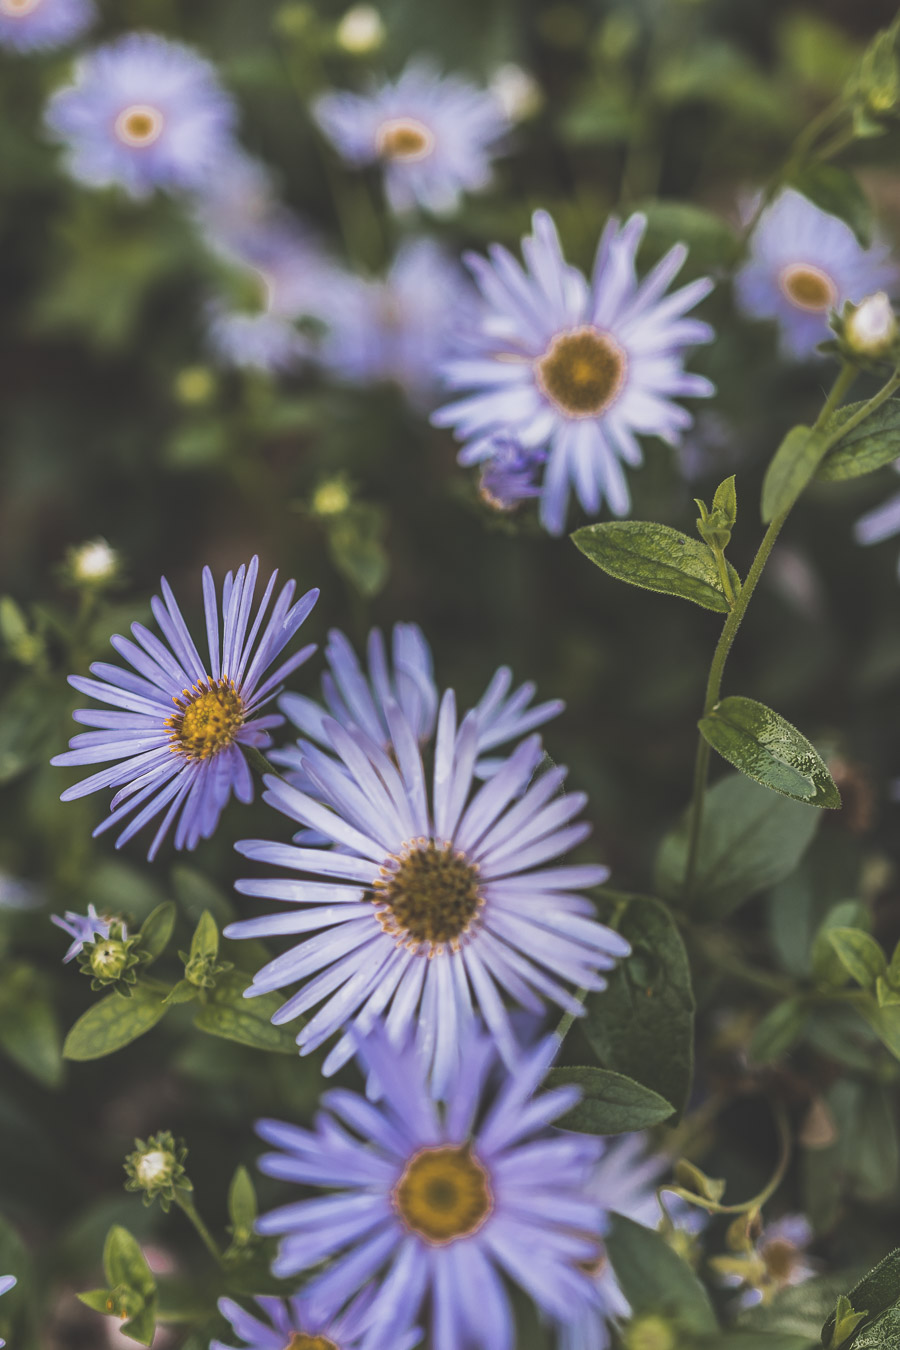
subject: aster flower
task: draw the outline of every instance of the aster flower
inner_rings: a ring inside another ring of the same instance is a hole
[[[19,52],[28,52],[59,48],[77,40],[96,22],[97,12],[92,0],[0,0],[0,46]]]
[[[82,915],[75,912],[67,911],[64,918],[55,915],[51,915],[51,921],[74,939],[63,959],[65,964],[80,955],[85,944],[92,944],[96,938],[107,939],[110,931],[110,922],[107,918],[99,916],[94,905],[89,903],[87,915]],[[123,925],[123,935],[128,936]]]
[[[472,1033],[443,1110],[432,1099],[414,1048],[397,1051],[385,1035],[375,1034],[361,1047],[360,1058],[384,1094],[377,1107],[345,1089],[327,1092],[313,1131],[265,1119],[256,1126],[260,1137],[280,1151],[262,1157],[260,1170],[279,1179],[328,1188],[329,1194],[292,1203],[259,1218],[259,1232],[282,1237],[272,1273],[287,1278],[332,1259],[327,1270],[313,1279],[306,1292],[325,1308],[340,1307],[373,1277],[376,1288],[363,1350],[385,1346],[384,1334],[407,1328],[430,1302],[432,1350],[512,1350],[513,1320],[502,1274],[524,1289],[545,1314],[561,1322],[575,1319],[594,1295],[587,1269],[600,1253],[600,1210],[583,1189],[602,1144],[588,1135],[550,1133],[547,1127],[578,1100],[578,1089],[565,1087],[534,1097],[560,1043],[551,1036],[523,1057],[512,1075],[497,1076],[496,1050],[488,1037]]]
[[[675,446],[692,418],[673,398],[680,396],[709,396],[714,390],[708,379],[683,371],[685,347],[712,339],[711,327],[684,314],[709,292],[712,282],[702,278],[665,297],[665,291],[688,256],[685,245],[674,246],[640,284],[635,275],[635,258],[647,221],[634,214],[622,227],[612,218],[601,236],[591,281],[565,262],[555,227],[548,214],[540,210],[533,215],[533,234],[522,241],[526,270],[500,245],[490,248],[491,262],[471,253],[466,258],[485,300],[480,322],[469,336],[471,353],[444,363],[444,378],[451,389],[467,393],[432,416],[436,426],[450,426],[465,444],[458,458],[462,464],[481,463],[495,455],[498,434],[516,439],[523,448],[548,447],[542,485],[541,520],[551,533],[562,532],[571,485],[585,510],[595,514],[605,498],[616,515],[627,513],[630,498],[621,464],[639,465],[643,459],[636,434],[656,435]]]
[[[161,580],[162,598],[154,597],[150,606],[165,639],[165,643],[139,622],[132,625],[134,641],[116,634],[110,641],[132,670],[101,662],[90,667],[95,679],[70,676],[72,687],[111,706],[112,711],[94,708],[75,711],[75,721],[100,729],[77,735],[70,742],[70,750],[52,759],[54,765],[67,766],[122,761],[81,781],[61,794],[65,802],[108,787],[116,789],[109,816],[93,831],[96,836],[135,812],[117,839],[118,848],[165,810],[147,857],[152,859],[176,818],[175,847],[193,849],[202,838],[210,838],[232,793],[243,803],[253,799],[252,775],[240,747],[267,748],[270,729],[284,721],[278,714],[257,715],[279,691],[283,679],[309,658],[315,646],[304,647],[266,676],[266,672],[296,634],[319,596],[314,589],[292,604],[295,582],[284,585],[264,626],[263,621],[275,588],[277,572],[271,575],[251,626],[250,620],[259,565],[256,557],[225,578],[221,601],[223,619],[221,641],[215,585],[209,567],[203,570],[202,585],[210,666],[204,665],[166,579]]]
[[[366,386],[386,382],[396,383],[417,406],[433,403],[439,364],[455,347],[457,328],[475,301],[466,277],[437,244],[427,238],[404,242],[384,280],[370,280],[348,274],[330,279],[328,305],[318,312],[327,329],[318,347],[318,361],[329,374],[345,383]]]
[[[744,1308],[768,1302],[782,1289],[802,1283],[816,1275],[816,1266],[805,1254],[814,1237],[812,1228],[806,1216],[795,1214],[786,1216],[765,1226],[749,1249],[740,1251],[733,1256],[713,1257],[710,1262],[725,1286],[742,1289],[740,1304]]]
[[[230,1298],[219,1299],[219,1312],[231,1322],[234,1331],[245,1344],[240,1347],[227,1346],[217,1340],[211,1343],[210,1350],[286,1350],[287,1346],[300,1350],[359,1350],[373,1291],[368,1289],[339,1315],[324,1315],[311,1299],[298,1294],[286,1301],[276,1297],[260,1297],[255,1300],[266,1321],[245,1311]],[[418,1343],[421,1334],[415,1327],[391,1342],[395,1350],[409,1350]]]
[[[541,489],[536,480],[546,460],[546,454],[543,450],[523,447],[513,438],[501,435],[495,438],[494,447],[489,457],[483,461],[478,489],[483,500],[495,510],[506,512],[515,510],[523,500],[540,496]]]
[[[86,55],[76,66],[74,83],[54,93],[47,108],[46,121],[51,131],[66,144],[68,169],[75,178],[92,186],[120,185],[134,198],[146,197],[154,188],[185,189],[199,187],[232,149],[231,135],[235,119],[234,103],[219,85],[213,67],[189,48],[151,33],[131,33]]]
[[[526,737],[488,783],[472,793],[481,724],[474,709],[457,725],[455,695],[448,690],[440,704],[434,748],[433,787],[429,793],[415,727],[397,703],[385,697],[383,704],[391,735],[387,752],[363,731],[324,717],[320,725],[332,754],[306,743],[299,761],[315,790],[307,793],[269,776],[265,801],[337,848],[298,847],[256,839],[235,845],[245,857],[286,869],[289,875],[238,881],[239,892],[289,902],[290,911],[232,923],[224,932],[232,938],[303,934],[298,944],[260,969],[245,995],[250,997],[304,982],[272,1018],[281,1025],[323,1003],[296,1037],[302,1053],[309,1053],[343,1028],[350,1027],[326,1059],[323,1072],[330,1075],[353,1054],[355,1028],[364,1033],[383,1013],[393,1043],[401,1042],[415,1023],[418,1051],[431,1067],[435,1093],[443,1092],[464,1048],[474,1009],[481,1012],[509,1064],[518,1051],[501,994],[504,990],[529,1011],[541,1013],[546,999],[577,1015],[584,1010],[566,986],[602,989],[602,972],[630,950],[621,937],[595,920],[590,902],[571,893],[605,880],[608,869],[595,865],[544,866],[584,840],[591,827],[573,821],[586,802],[583,793],[559,795],[566,769],[553,768],[532,782],[543,755],[539,736]]]
[[[395,83],[385,83],[363,95],[335,91],[318,98],[312,110],[322,131],[348,163],[357,166],[379,163],[383,166],[385,191],[391,209],[398,214],[408,212],[416,205],[435,213],[450,213],[458,207],[462,192],[482,190],[491,181],[491,161],[510,125],[496,97],[457,77],[442,77],[429,62],[419,60],[411,62]]]
[[[793,189],[784,189],[762,214],[750,239],[750,256],[735,277],[735,293],[740,308],[752,318],[777,320],[779,327],[781,353],[798,360],[814,355],[817,345],[832,336],[828,323],[830,311],[840,309],[847,300],[857,303],[878,289],[895,290],[900,275],[889,259],[889,249],[880,243],[864,250],[847,224],[819,208]]]

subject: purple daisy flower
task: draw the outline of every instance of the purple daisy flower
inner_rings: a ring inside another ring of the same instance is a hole
[[[76,66],[74,83],[54,93],[46,112],[47,127],[67,146],[68,169],[75,178],[92,186],[120,185],[134,198],[146,197],[154,188],[187,189],[201,187],[224,157],[233,153],[232,133],[235,120],[234,102],[219,86],[213,67],[189,48],[152,33],[131,33],[86,55]]]
[[[685,348],[712,339],[710,325],[684,315],[710,291],[713,282],[702,278],[665,297],[665,291],[688,256],[685,245],[673,247],[640,284],[636,279],[635,258],[647,221],[635,214],[622,226],[610,219],[601,237],[591,282],[564,260],[555,226],[547,213],[539,210],[533,217],[533,234],[522,241],[527,271],[499,244],[490,249],[491,262],[473,253],[466,256],[485,301],[477,330],[471,333],[470,354],[445,362],[443,374],[450,389],[469,392],[432,416],[435,425],[452,427],[464,446],[458,458],[462,464],[480,463],[494,456],[497,434],[513,438],[525,449],[548,446],[540,507],[542,523],[553,534],[563,530],[571,485],[587,513],[596,513],[605,498],[616,515],[626,514],[631,501],[621,465],[643,462],[637,434],[656,435],[675,446],[693,419],[673,398],[686,395],[705,398],[715,391],[707,378],[683,370]]]
[[[73,715],[76,721],[100,729],[74,736],[69,750],[50,761],[62,767],[123,760],[64,791],[61,800],[72,800],[105,788],[117,788],[110,814],[93,833],[100,834],[140,807],[117,839],[118,848],[166,809],[147,856],[152,860],[176,817],[175,847],[193,849],[202,838],[210,838],[232,793],[243,803],[253,799],[252,775],[240,746],[268,747],[270,729],[284,722],[278,714],[256,715],[280,690],[282,680],[312,655],[313,644],[288,657],[268,678],[266,672],[295,635],[317,601],[318,591],[313,589],[292,605],[295,583],[290,580],[280,592],[264,627],[263,620],[275,587],[277,572],[271,575],[251,626],[250,619],[259,566],[258,557],[226,576],[222,594],[223,625],[220,644],[219,608],[210,568],[203,569],[202,584],[210,667],[204,665],[166,579],[161,578],[162,598],[154,597],[151,606],[165,643],[139,622],[132,625],[134,641],[116,634],[110,642],[133,669],[128,670],[102,662],[90,666],[96,680],[71,675],[69,684],[114,709],[78,709]]]
[[[96,20],[97,12],[91,0],[0,0],[0,46],[19,52],[28,52],[58,48],[73,42],[88,30]]]
[[[880,243],[864,250],[846,222],[820,209],[794,189],[787,188],[764,210],[750,238],[750,256],[735,277],[735,293],[740,308],[753,319],[774,319],[779,325],[781,353],[798,360],[813,356],[818,345],[832,336],[828,321],[831,311],[841,309],[845,301],[859,302],[874,291],[895,291],[900,273],[889,260],[889,249]]]
[[[51,921],[74,939],[63,959],[64,963],[68,963],[81,953],[84,944],[93,942],[96,937],[104,940],[109,936],[110,924],[107,919],[99,916],[94,905],[89,903],[87,915],[81,915],[75,912],[67,911],[63,919],[56,915],[51,915]],[[122,936],[127,938],[127,930],[123,923],[122,928]]]
[[[347,163],[357,166],[379,163],[383,166],[386,197],[394,213],[406,213],[417,205],[434,213],[450,213],[458,207],[463,192],[483,190],[491,180],[491,161],[510,125],[495,96],[458,77],[442,77],[428,61],[412,61],[395,83],[386,83],[364,95],[336,91],[320,97],[313,106],[313,113],[321,129]]]
[[[331,754],[305,743],[298,763],[314,789],[306,793],[274,777],[267,778],[265,801],[336,848],[301,847],[255,839],[236,844],[243,856],[287,870],[290,875],[238,881],[239,893],[287,901],[294,909],[232,924],[224,931],[231,939],[303,934],[302,941],[258,971],[245,996],[252,997],[303,982],[272,1019],[283,1024],[323,1004],[296,1036],[302,1053],[309,1053],[346,1027],[323,1067],[328,1076],[352,1056],[358,1031],[364,1034],[383,1014],[392,1043],[400,1044],[415,1024],[417,1045],[439,1096],[452,1078],[475,1011],[481,1012],[508,1063],[515,1063],[517,1047],[501,991],[537,1015],[548,1000],[577,1015],[584,1010],[566,986],[603,989],[602,974],[630,950],[622,937],[595,920],[592,903],[571,892],[605,881],[609,870],[599,865],[544,866],[586,839],[590,825],[572,822],[586,802],[582,793],[560,794],[567,770],[555,767],[535,779],[543,754],[539,735],[528,736],[487,783],[473,792],[481,726],[474,709],[458,724],[453,690],[440,703],[434,747],[433,785],[429,793],[415,726],[393,699],[383,698],[391,738],[387,751],[363,731],[326,717],[320,723]]]
[[[341,1307],[373,1276],[377,1284],[363,1350],[381,1350],[386,1336],[411,1325],[429,1301],[433,1350],[512,1350],[515,1327],[502,1275],[523,1288],[545,1314],[561,1322],[574,1320],[593,1297],[592,1279],[582,1266],[595,1262],[601,1250],[600,1209],[584,1189],[601,1142],[587,1135],[551,1133],[547,1127],[578,1100],[578,1089],[565,1087],[534,1097],[560,1043],[551,1036],[522,1058],[512,1075],[498,1075],[495,1048],[487,1036],[472,1034],[444,1110],[433,1101],[413,1047],[398,1051],[385,1035],[374,1035],[362,1046],[359,1057],[384,1094],[377,1107],[349,1090],[327,1092],[314,1132],[268,1119],[257,1124],[258,1135],[281,1151],[262,1156],[260,1170],[279,1179],[327,1188],[330,1194],[293,1203],[260,1217],[258,1231],[283,1238],[272,1271],[285,1278],[332,1260],[324,1274],[316,1275],[306,1291],[325,1307]]]
[[[230,1347],[215,1339],[208,1350],[286,1350],[289,1346],[297,1350],[359,1350],[374,1292],[369,1288],[342,1313],[336,1316],[323,1314],[311,1299],[298,1295],[286,1300],[275,1297],[259,1297],[255,1301],[266,1318],[265,1322],[244,1310],[230,1298],[220,1298],[218,1305],[220,1313],[231,1322],[234,1331],[245,1344],[240,1347]],[[395,1350],[411,1350],[420,1340],[419,1329],[412,1328],[391,1343]]]
[[[495,438],[493,451],[482,463],[479,485],[479,492],[484,501],[496,510],[506,512],[514,511],[524,500],[540,496],[541,489],[536,481],[547,458],[544,450],[523,447],[515,439],[501,434]]]
[[[330,279],[328,304],[319,312],[328,329],[318,347],[318,359],[322,367],[341,382],[364,386],[387,382],[397,383],[415,405],[433,405],[440,363],[455,347],[458,325],[475,301],[465,274],[433,240],[421,239],[404,242],[384,280],[375,281],[348,274]]]

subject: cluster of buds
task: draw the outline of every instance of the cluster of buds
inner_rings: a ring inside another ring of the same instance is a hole
[[[182,1141],[175,1139],[171,1132],[163,1131],[145,1141],[135,1139],[135,1150],[126,1159],[124,1165],[128,1178],[125,1184],[125,1190],[141,1192],[144,1204],[149,1205],[157,1198],[166,1213],[176,1198],[176,1191],[189,1192],[194,1188],[186,1174],[184,1165],[188,1152]]]

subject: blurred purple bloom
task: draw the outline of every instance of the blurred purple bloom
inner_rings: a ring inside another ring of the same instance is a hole
[[[734,1256],[713,1257],[710,1263],[717,1272],[721,1281],[726,1287],[742,1289],[740,1303],[743,1308],[769,1302],[782,1289],[803,1283],[816,1274],[816,1264],[806,1256],[806,1250],[815,1238],[810,1222],[803,1214],[792,1214],[766,1225],[750,1250],[737,1252]]]
[[[105,939],[109,936],[110,924],[108,920],[98,915],[94,904],[89,904],[86,916],[68,910],[63,919],[56,915],[51,915],[51,921],[74,939],[63,959],[65,964],[80,954],[85,943],[92,943],[95,938]],[[127,936],[127,929],[122,925],[123,938]]]
[[[0,1277],[0,1295],[4,1294],[13,1288],[17,1283],[17,1277],[11,1276]],[[0,1338],[0,1350],[7,1344],[4,1339]]]
[[[286,1300],[269,1296],[259,1297],[255,1301],[267,1321],[245,1311],[230,1298],[219,1299],[219,1312],[231,1322],[233,1330],[244,1343],[240,1348],[228,1346],[218,1340],[211,1342],[209,1350],[282,1350],[298,1344],[316,1350],[321,1346],[334,1346],[336,1350],[359,1350],[374,1292],[369,1288],[340,1315],[324,1315],[311,1299],[298,1294]],[[420,1339],[419,1329],[413,1328],[392,1342],[392,1350],[410,1350]]]
[[[683,371],[685,348],[712,339],[713,331],[707,324],[684,315],[712,289],[709,279],[700,279],[667,296],[665,292],[687,257],[687,247],[677,244],[639,284],[634,261],[647,221],[634,214],[622,227],[612,218],[599,243],[591,284],[564,260],[555,226],[548,214],[539,210],[533,218],[533,234],[522,241],[527,271],[504,248],[492,245],[489,262],[475,253],[466,257],[485,299],[480,322],[470,335],[470,354],[444,362],[445,383],[452,389],[467,393],[432,416],[436,426],[450,426],[465,444],[458,458],[465,465],[491,458],[497,434],[508,435],[530,450],[547,445],[547,462],[542,485],[541,520],[552,534],[563,531],[571,485],[587,513],[597,513],[604,497],[617,516],[628,511],[630,500],[621,462],[636,466],[643,460],[636,434],[657,435],[674,446],[693,419],[673,398],[681,396],[709,397],[714,388],[706,378]]]
[[[261,1217],[258,1231],[282,1238],[272,1272],[286,1278],[330,1261],[306,1289],[324,1307],[341,1307],[373,1276],[376,1288],[363,1350],[380,1350],[430,1306],[432,1350],[513,1350],[514,1324],[503,1275],[525,1290],[544,1313],[561,1322],[575,1320],[594,1295],[584,1265],[595,1261],[600,1251],[600,1209],[584,1189],[601,1145],[591,1136],[549,1132],[548,1126],[578,1100],[578,1090],[566,1086],[534,1097],[559,1045],[552,1036],[520,1060],[513,1074],[497,1077],[495,1049],[488,1037],[470,1035],[444,1111],[435,1104],[412,1048],[399,1051],[382,1035],[372,1035],[359,1054],[383,1095],[378,1107],[346,1089],[327,1092],[314,1131],[265,1119],[256,1126],[260,1137],[280,1151],[262,1156],[260,1170],[279,1179],[327,1188],[324,1196],[296,1201]]]
[[[147,855],[152,860],[176,817],[175,847],[193,849],[201,838],[210,838],[232,793],[244,803],[253,799],[252,775],[240,746],[268,747],[270,729],[284,722],[280,715],[256,715],[280,690],[282,680],[309,658],[315,646],[303,647],[266,678],[266,672],[295,635],[316,602],[318,591],[310,591],[292,605],[295,582],[284,585],[264,626],[263,620],[274,591],[277,573],[272,573],[251,626],[250,619],[259,566],[257,558],[225,577],[221,602],[223,624],[220,644],[219,607],[211,571],[203,569],[203,594],[210,667],[202,661],[165,577],[161,582],[163,599],[154,596],[151,606],[165,643],[138,622],[131,626],[135,641],[116,635],[110,642],[133,670],[99,662],[90,667],[97,680],[71,675],[70,685],[115,710],[83,709],[72,714],[77,722],[102,729],[74,736],[69,751],[54,758],[51,763],[64,767],[116,760],[125,761],[88,777],[62,793],[62,801],[72,800],[107,787],[117,789],[109,815],[93,833],[98,835],[140,807],[117,839],[118,848],[167,808]]]
[[[19,52],[28,52],[58,48],[69,44],[86,32],[96,20],[97,12],[92,0],[0,0],[0,46]]]
[[[846,300],[856,303],[877,290],[895,291],[900,273],[889,260],[889,249],[880,243],[864,250],[846,222],[820,209],[794,189],[787,188],[763,212],[750,240],[750,256],[735,277],[735,293],[740,308],[752,318],[776,320],[779,326],[781,352],[797,360],[814,355],[817,346],[832,336],[828,321],[831,310],[840,310]]]
[[[456,210],[463,192],[481,190],[490,182],[492,158],[510,125],[496,97],[457,77],[442,77],[429,62],[420,60],[410,63],[395,83],[386,83],[364,95],[336,91],[319,97],[312,110],[323,132],[347,162],[358,166],[379,162],[383,165],[385,190],[391,208],[399,214],[411,210],[416,204],[437,214]]]
[[[75,178],[92,186],[120,185],[134,198],[146,197],[154,188],[192,189],[206,182],[221,161],[234,151],[232,135],[236,115],[232,100],[220,87],[213,67],[189,48],[152,33],[131,33],[84,56],[77,64],[74,83],[54,93],[45,117],[51,131],[66,144],[68,169]]]
[[[524,447],[508,436],[500,435],[494,439],[494,448],[489,458],[482,461],[479,489],[482,498],[497,511],[512,511],[524,500],[540,496],[541,489],[536,480],[547,457],[544,450]]]
[[[239,893],[288,902],[290,910],[233,923],[224,932],[232,939],[301,934],[295,946],[257,971],[247,997],[303,982],[272,1019],[281,1025],[322,1004],[296,1036],[304,1055],[344,1031],[323,1065],[328,1076],[353,1054],[357,1027],[363,1033],[384,1016],[393,1043],[404,1041],[414,1024],[419,1052],[431,1070],[436,1094],[443,1092],[464,1053],[474,1012],[481,1012],[508,1063],[518,1052],[502,993],[536,1014],[550,1001],[578,1015],[583,1011],[568,986],[603,989],[603,976],[630,948],[620,936],[595,920],[593,904],[573,892],[605,881],[607,868],[596,865],[545,866],[585,840],[591,826],[573,820],[586,804],[583,793],[561,794],[566,769],[555,767],[536,778],[543,754],[539,736],[526,737],[487,783],[476,789],[474,779],[482,723],[473,709],[458,726],[453,690],[441,699],[433,748],[433,782],[429,789],[415,723],[386,694],[382,702],[391,735],[388,748],[362,730],[322,716],[319,725],[330,754],[305,741],[297,767],[312,782],[309,793],[267,776],[265,801],[305,829],[296,839],[304,845],[315,830],[329,847],[301,847],[260,840],[241,841],[237,851],[288,874],[238,881]]]

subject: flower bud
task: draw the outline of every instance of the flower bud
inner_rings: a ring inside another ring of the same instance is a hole
[[[105,982],[117,980],[125,971],[129,964],[129,950],[127,942],[111,938],[92,943],[90,957],[90,968],[96,978]]]
[[[544,96],[541,87],[530,73],[514,63],[505,63],[496,69],[490,81],[490,90],[506,117],[513,123],[524,121],[537,113],[544,103]]]
[[[174,1198],[176,1190],[189,1191],[192,1187],[183,1165],[187,1156],[187,1148],[169,1132],[164,1131],[146,1141],[135,1139],[136,1150],[126,1158],[124,1165],[128,1178],[125,1184],[126,1190],[143,1192],[144,1203],[148,1204],[158,1198],[164,1211],[168,1209]]]
[[[338,24],[335,34],[336,43],[347,52],[356,55],[364,55],[374,51],[382,46],[385,36],[385,27],[380,14],[374,6],[363,4],[358,4],[347,10]]]
[[[98,538],[69,549],[66,558],[66,568],[69,578],[74,584],[84,587],[101,588],[117,580],[120,574],[120,561],[118,553],[102,538]]]
[[[198,406],[208,403],[214,395],[216,390],[215,376],[207,366],[196,365],[183,368],[176,377],[174,385],[174,394],[179,403],[185,406]]]
[[[890,300],[885,292],[880,291],[865,298],[847,318],[844,329],[844,339],[849,349],[855,354],[868,357],[878,357],[886,354],[895,342],[898,334],[898,323]]]

